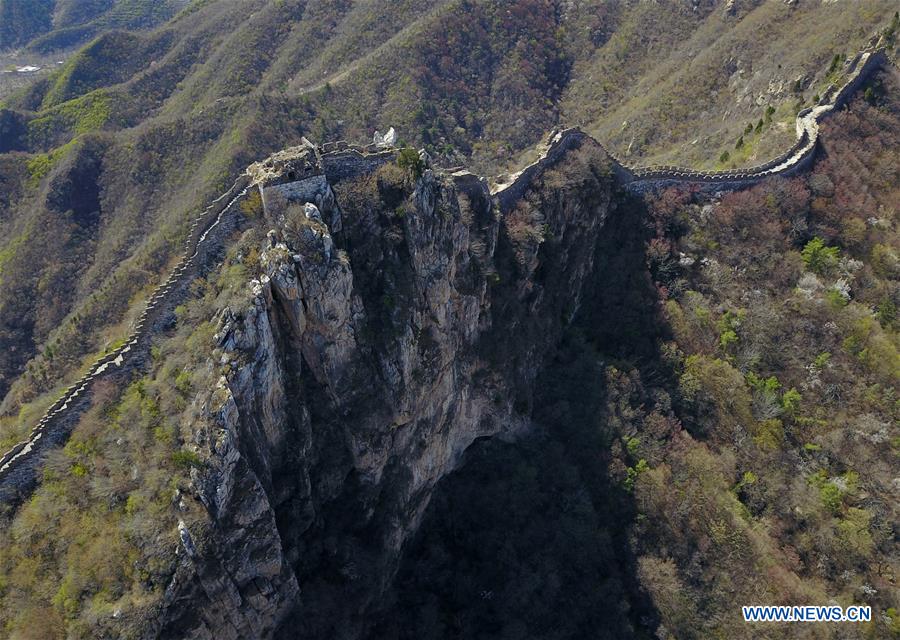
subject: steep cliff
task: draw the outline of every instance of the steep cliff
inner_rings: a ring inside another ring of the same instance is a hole
[[[428,170],[415,181],[391,163],[372,173],[332,183],[317,199],[319,206],[285,201],[266,208],[274,227],[260,258],[263,275],[253,282],[250,303],[221,309],[214,358],[220,382],[203,400],[204,418],[193,426],[194,446],[206,465],[191,476],[209,517],[180,527],[182,562],[167,597],[163,637],[269,637],[287,620],[290,636],[356,638],[370,604],[390,585],[402,545],[415,531],[436,482],[456,466],[465,450],[478,438],[516,433],[528,426],[536,378],[592,282],[598,240],[610,215],[620,215],[605,153],[587,139],[581,147],[535,177],[525,197],[500,216],[483,181],[470,174],[437,175]]]

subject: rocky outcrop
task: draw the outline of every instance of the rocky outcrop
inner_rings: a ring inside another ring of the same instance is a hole
[[[608,158],[600,144],[575,129],[554,135],[540,160],[491,193],[483,179],[465,171],[443,174],[425,171],[408,200],[400,187],[385,188],[372,174],[395,159],[395,151],[335,144],[320,149],[307,144],[255,166],[193,222],[182,261],[156,292],[124,345],[101,359],[55,403],[26,440],[0,458],[0,501],[15,503],[34,485],[45,452],[65,441],[99,376],[121,375],[144,364],[151,337],[171,320],[173,309],[188,293],[188,285],[213,264],[237,223],[239,202],[257,187],[275,229],[263,254],[265,276],[252,283],[253,299],[249,307],[222,309],[214,361],[223,373],[217,386],[199,401],[203,418],[194,427],[194,447],[206,464],[193,475],[194,490],[209,519],[179,525],[179,568],[167,593],[157,635],[166,637],[231,638],[286,636],[354,638],[363,627],[367,609],[390,582],[402,545],[416,528],[435,483],[456,466],[466,448],[479,437],[512,435],[527,426],[536,377],[593,279],[596,248],[608,216],[614,213],[614,183],[637,192],[682,181],[720,190],[799,170],[813,157],[820,119],[838,107],[881,61],[876,54],[860,58],[849,81],[828,103],[798,115],[798,145],[766,166],[736,173],[705,173],[669,168],[632,169]],[[276,205],[292,201],[306,205],[293,220]],[[380,185],[366,203],[353,195],[364,183]]]
[[[361,206],[355,193],[366,181],[330,183],[337,197],[331,211],[307,203],[298,222],[270,210],[277,225],[262,256],[266,275],[251,283],[254,298],[248,306],[221,311],[214,362],[224,363],[219,384],[203,401],[205,420],[196,426],[194,446],[207,465],[192,478],[210,522],[182,532],[182,567],[171,589],[162,637],[214,638],[269,637],[280,627],[285,637],[354,638],[363,629],[367,607],[387,588],[404,542],[415,531],[435,483],[456,466],[467,447],[480,437],[514,434],[527,426],[535,379],[591,280],[596,247],[608,216],[614,215],[613,180],[599,146],[587,141],[572,146],[564,161],[537,173],[510,220],[501,220],[484,181],[467,175],[438,175],[428,170],[403,199],[404,214],[398,215],[392,187]],[[572,175],[547,187],[542,181],[555,170]],[[341,219],[339,234],[326,220]]]
[[[195,532],[182,528],[182,565],[169,593],[162,637],[234,638],[243,637],[357,638],[365,628],[366,614],[391,582],[403,544],[415,532],[435,484],[458,464],[464,451],[479,437],[514,435],[528,426],[535,381],[563,330],[596,279],[595,255],[608,215],[615,215],[614,183],[638,192],[681,181],[717,189],[738,188],[803,168],[814,152],[820,122],[882,62],[865,55],[831,103],[798,115],[798,144],[770,163],[740,173],[704,173],[666,168],[632,169],[610,158],[600,144],[575,129],[552,135],[541,158],[491,194],[482,179],[466,171],[438,175],[427,170],[407,203],[388,188],[364,204],[351,197],[365,179],[395,157],[392,151],[356,149],[338,143],[324,151],[307,145],[267,165],[260,189],[275,227],[262,258],[266,275],[253,283],[253,301],[248,307],[222,310],[214,361],[226,364],[219,384],[206,400],[206,422],[197,426],[195,446],[207,463],[193,481],[210,519]],[[274,201],[305,203],[299,218],[290,222]]]

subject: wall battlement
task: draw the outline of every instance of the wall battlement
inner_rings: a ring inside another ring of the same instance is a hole
[[[151,337],[171,320],[176,306],[187,296],[190,282],[202,274],[217,251],[216,247],[237,224],[237,204],[248,192],[250,178],[245,174],[238,178],[231,188],[206,208],[192,223],[183,256],[166,280],[161,283],[136,321],[132,332],[122,346],[98,359],[80,379],[68,387],[60,398],[49,407],[45,414],[32,430],[27,440],[17,444],[0,458],[0,503],[17,504],[30,490],[36,482],[40,465],[48,452],[66,441],[84,409],[89,405],[90,395],[97,380],[102,377],[121,376],[147,363]]]
[[[15,445],[0,457],[0,504],[15,505],[27,496],[36,483],[41,465],[48,452],[64,444],[83,411],[89,407],[91,393],[97,380],[104,377],[124,378],[128,373],[147,364],[152,337],[173,321],[174,310],[189,294],[189,284],[204,273],[218,253],[227,236],[238,225],[240,201],[254,188],[259,188],[264,204],[267,197],[277,191],[290,200],[312,201],[332,184],[373,171],[396,156],[395,150],[344,145],[326,152],[304,140],[304,144],[274,154],[264,161],[250,166],[227,191],[214,201],[192,221],[184,253],[169,276],[156,289],[123,345],[95,361],[86,374],[66,389],[58,400],[51,405],[29,434],[28,439]]]

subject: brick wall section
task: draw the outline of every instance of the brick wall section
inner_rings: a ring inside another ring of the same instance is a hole
[[[136,321],[132,332],[122,346],[98,359],[84,376],[65,390],[61,398],[54,402],[31,432],[27,440],[17,444],[0,457],[0,505],[15,505],[30,494],[38,479],[41,465],[48,452],[64,444],[84,411],[89,407],[93,386],[98,379],[114,377],[124,382],[132,371],[143,368],[147,364],[153,336],[173,322],[175,308],[188,297],[190,283],[204,274],[219,256],[226,239],[239,224],[241,214],[239,209],[240,201],[253,189],[258,187],[263,196],[278,190],[293,199],[312,200],[313,195],[328,182],[332,184],[369,173],[396,157],[396,150],[382,150],[369,147],[357,148],[342,145],[337,149],[316,157],[321,173],[286,183],[286,176],[272,176],[263,184],[258,184],[246,173],[240,176],[229,190],[223,194],[192,221],[188,238],[185,242],[185,252],[169,276],[151,296],[144,311]]]
[[[321,158],[324,170],[330,184],[335,184],[339,182],[373,172],[388,162],[394,161],[396,157],[396,150],[384,150],[369,152],[367,148],[349,148],[324,154]]]

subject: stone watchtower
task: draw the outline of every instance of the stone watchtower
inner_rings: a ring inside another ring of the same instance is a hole
[[[304,138],[302,145],[279,151],[263,161],[251,165],[248,171],[258,185],[264,209],[268,212],[275,200],[303,203],[310,202],[315,203],[317,198],[328,189],[327,181],[317,148]]]
[[[249,166],[248,172],[258,185],[265,214],[274,219],[284,212],[284,206],[291,203],[302,204],[311,203],[316,205],[334,231],[340,230],[340,219],[335,204],[334,195],[327,178],[319,149],[303,137],[301,145],[283,150],[274,154],[265,160]]]

